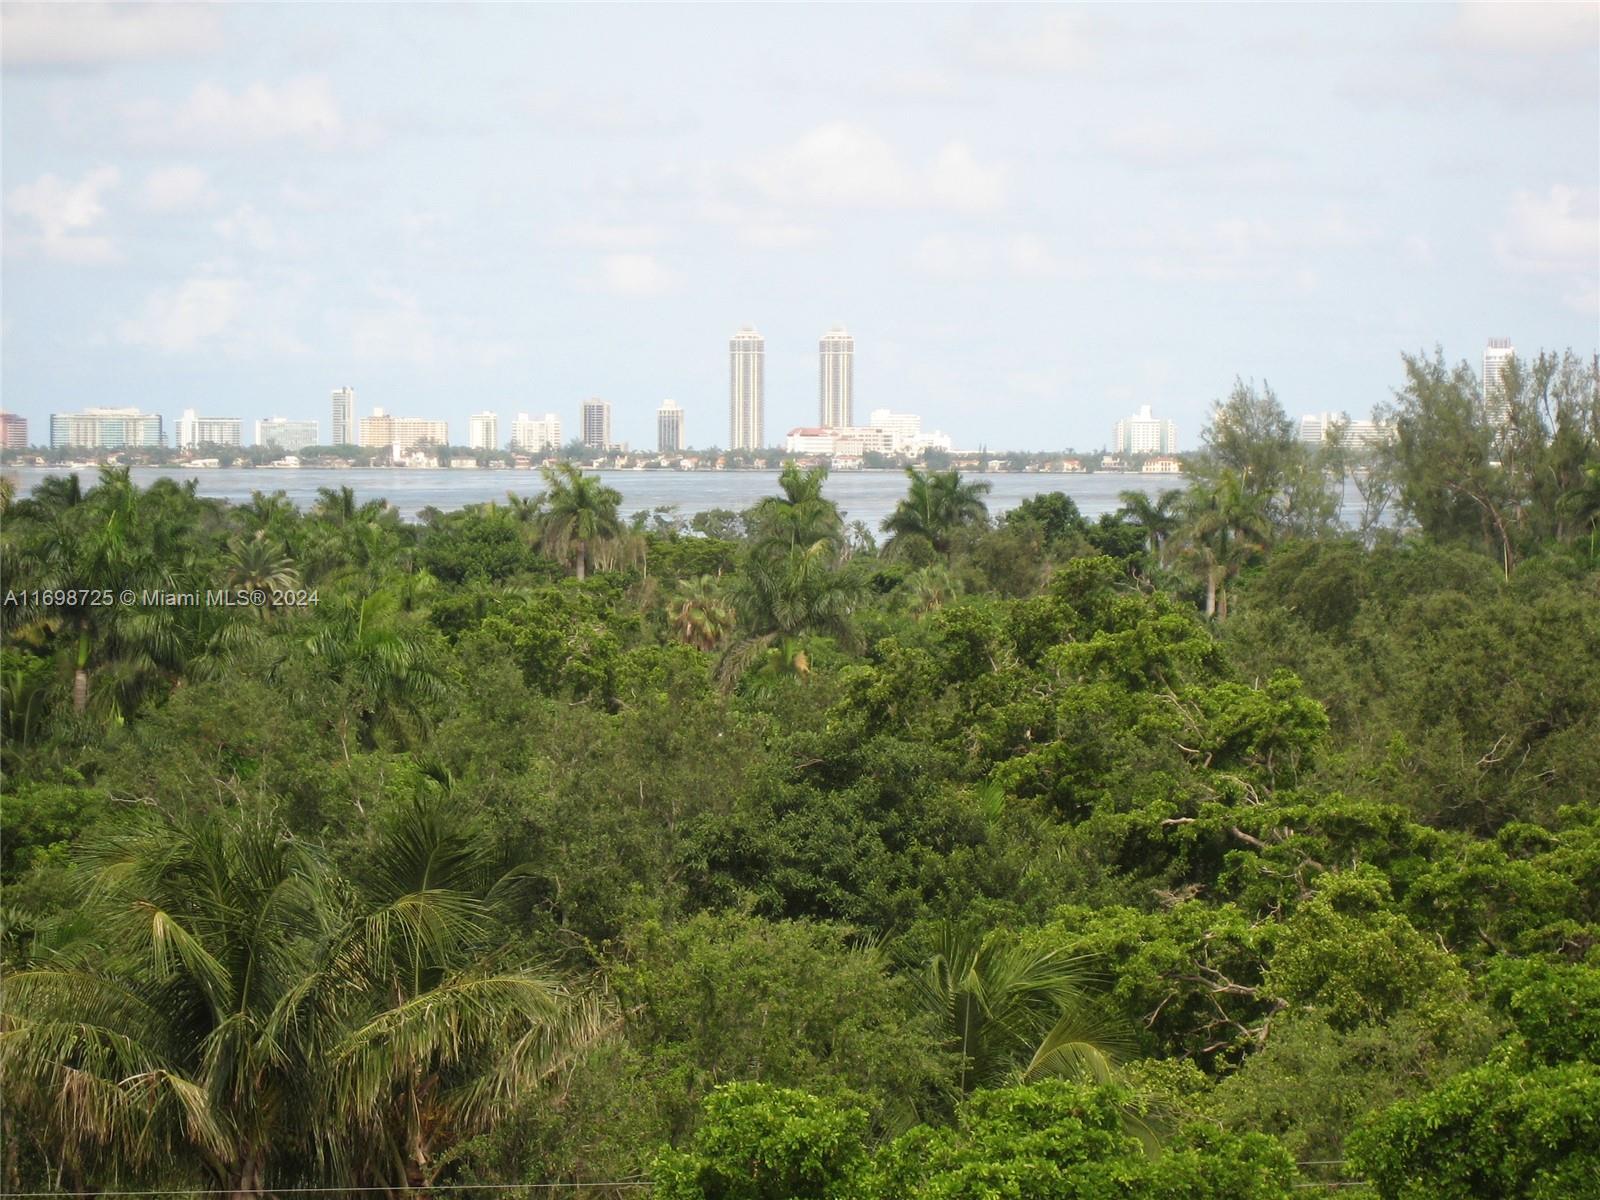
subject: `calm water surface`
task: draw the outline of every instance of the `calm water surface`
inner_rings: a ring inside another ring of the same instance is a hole
[[[503,502],[508,492],[530,496],[542,490],[543,480],[537,471],[468,469],[190,469],[167,467],[134,467],[131,478],[143,488],[160,477],[197,481],[198,494],[239,503],[249,500],[253,491],[282,491],[303,510],[316,502],[319,488],[352,487],[360,501],[385,498],[409,521],[427,506],[447,511],[491,500]],[[627,471],[594,471],[622,495],[624,515],[669,505],[685,516],[713,509],[743,510],[777,489],[777,471],[684,472],[667,470]],[[1058,491],[1068,494],[1088,518],[1119,508],[1118,492],[1137,489],[1151,494],[1183,485],[1182,477],[1102,472],[1087,474],[972,473],[969,478],[987,480],[992,486],[987,505],[996,517],[1034,495]],[[856,471],[831,474],[825,492],[845,510],[847,521],[862,520],[875,530],[906,492],[907,480],[902,471]],[[69,473],[63,468],[8,467],[4,473],[16,481],[19,495],[32,490],[45,476]],[[78,471],[86,488],[96,482],[94,472]]]

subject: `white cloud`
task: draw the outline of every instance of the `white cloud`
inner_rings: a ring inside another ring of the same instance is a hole
[[[1415,234],[1405,237],[1402,246],[1406,258],[1409,262],[1419,265],[1425,266],[1433,264],[1436,258],[1435,250],[1430,239],[1420,234]]]
[[[917,246],[913,259],[916,268],[927,275],[950,280],[968,280],[987,274],[992,264],[994,256],[987,240],[971,235],[948,233],[936,233],[924,237]]]
[[[8,66],[84,66],[165,58],[203,53],[216,49],[222,43],[217,11],[205,5],[77,3],[23,4],[7,3],[0,11],[0,56]]]
[[[153,101],[132,105],[127,114],[134,139],[143,145],[191,146],[218,150],[249,147],[276,142],[292,142],[327,150],[348,143],[353,136],[327,78],[309,75],[288,81],[279,86],[257,83],[236,92],[213,83],[200,83],[185,101],[175,106]]]
[[[119,340],[128,345],[148,347],[169,353],[194,351],[224,335],[242,313],[248,297],[247,284],[235,278],[194,276],[171,288],[159,289],[148,298],[140,315],[122,323],[118,330]]]
[[[774,222],[770,223],[757,222],[739,226],[737,235],[742,243],[756,249],[769,250],[793,249],[816,245],[823,240],[822,231],[812,226],[795,223]]]
[[[935,278],[964,281],[997,274],[1032,280],[1084,277],[1081,264],[1066,261],[1058,254],[1050,241],[1040,234],[1026,232],[997,237],[968,233],[938,232],[922,238],[913,252],[912,263],[916,269]]]
[[[349,314],[346,332],[352,353],[359,359],[388,362],[403,362],[423,366],[433,364],[440,355],[441,346],[432,321],[422,310],[415,294],[398,288],[376,287],[372,289],[374,304]]]
[[[1164,166],[1187,165],[1206,162],[1215,152],[1214,138],[1209,133],[1183,128],[1165,119],[1145,119],[1120,125],[1109,130],[1102,139],[1102,148],[1114,157],[1120,158],[1139,166]]]
[[[962,212],[992,211],[1002,206],[1005,198],[1005,181],[1003,171],[978,164],[966,143],[953,142],[942,147],[931,169],[928,182],[932,199],[940,205]]]
[[[949,74],[939,70],[917,69],[902,69],[874,79],[868,89],[873,95],[891,99],[921,101],[958,99],[966,94],[966,89]]]
[[[1079,70],[1092,64],[1096,57],[1095,32],[1092,22],[1082,14],[1057,12],[1050,15],[1029,30],[976,36],[970,43],[972,56],[978,64],[990,69],[1013,74],[1046,74]]]
[[[1007,263],[1014,274],[1026,278],[1055,278],[1069,273],[1067,265],[1061,261],[1048,241],[1038,234],[1025,233],[1013,236],[1007,243],[1006,254]]]
[[[816,245],[825,239],[823,231],[815,226],[797,220],[777,207],[764,205],[753,207],[733,203],[714,194],[701,195],[695,209],[701,220],[731,228],[742,245],[761,250],[785,250]]]
[[[1516,53],[1535,55],[1592,50],[1600,36],[1600,8],[1591,3],[1465,3],[1457,6],[1454,19],[1445,36],[1448,43],[1495,54]]]
[[[988,211],[1002,206],[1005,196],[1005,175],[1000,169],[979,164],[966,144],[952,141],[941,148],[932,162],[921,169],[905,162],[888,142],[868,129],[842,120],[815,128],[790,145],[762,159],[746,174],[749,181],[775,203],[844,207],[893,208],[935,207],[967,212]]]
[[[1593,192],[1585,194],[1572,187],[1556,185],[1543,195],[1522,191],[1513,196],[1505,229],[1496,239],[1496,247],[1503,261],[1514,268],[1542,273],[1600,273],[1600,207]]]
[[[117,186],[120,181],[120,173],[114,166],[95,168],[74,183],[49,173],[31,183],[19,185],[7,195],[6,206],[9,211],[32,222],[35,227],[35,234],[8,240],[22,250],[36,249],[48,257],[62,261],[83,264],[100,264],[117,261],[120,257],[108,236],[87,232],[100,223],[106,211],[100,194]]]
[[[1500,261],[1512,270],[1528,274],[1564,277],[1570,282],[1563,300],[1574,310],[1588,314],[1600,309],[1600,194],[1556,184],[1543,195],[1522,191],[1513,197],[1504,229],[1493,239]]]
[[[617,253],[604,256],[600,261],[598,274],[585,277],[579,281],[587,290],[604,292],[627,297],[642,297],[661,294],[671,287],[671,276],[654,255],[643,253]]]
[[[1303,292],[1321,284],[1316,272],[1303,264],[1309,254],[1379,248],[1384,244],[1380,232],[1351,218],[1340,209],[1332,207],[1317,217],[1282,224],[1246,216],[1221,219],[1202,227],[1179,224],[1158,224],[1139,231],[1127,240],[1126,250],[1139,273],[1161,282],[1180,281],[1229,282],[1278,280],[1289,282]]]
[[[663,106],[661,95],[569,93],[548,90],[525,96],[514,103],[536,121],[541,132],[553,136],[602,137],[608,138],[661,137],[683,132],[693,127],[693,122],[685,115]]]
[[[1248,140],[1248,136],[1231,129],[1220,134],[1216,128],[1154,116],[1136,118],[1113,126],[1097,138],[1097,152],[1112,161],[1137,171],[1162,170],[1200,177],[1230,187],[1279,185],[1296,177],[1294,154],[1282,148]]]
[[[212,230],[226,240],[237,243],[259,253],[269,253],[279,249],[282,243],[271,221],[247,202],[235,208],[231,213],[213,222]]]
[[[358,359],[381,363],[407,363],[421,368],[463,363],[478,366],[495,366],[518,356],[517,348],[505,343],[481,339],[468,320],[439,318],[424,309],[418,296],[410,290],[381,283],[369,287],[370,301],[364,306],[347,310],[331,310],[325,315],[328,325]]]
[[[662,230],[655,226],[638,224],[607,224],[595,222],[583,222],[565,227],[559,233],[557,239],[560,243],[590,249],[621,251],[647,248],[660,244],[663,239]]]
[[[206,172],[198,167],[180,165],[151,171],[145,176],[140,193],[140,202],[146,211],[164,214],[188,213],[209,208],[217,202],[217,195]]]

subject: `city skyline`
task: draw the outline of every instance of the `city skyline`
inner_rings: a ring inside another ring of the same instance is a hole
[[[851,423],[849,382],[854,340],[836,326],[820,343],[822,422],[813,426],[792,426],[782,439],[717,449],[785,449],[790,452],[859,454],[866,450],[915,457],[928,447],[949,451],[955,444],[942,430],[923,435],[921,415],[876,408],[864,426]],[[534,451],[561,448],[562,419],[553,412],[535,420],[518,411],[504,442],[499,439],[499,413],[485,409],[468,417],[466,440],[451,436],[448,420],[416,417],[396,418],[377,405],[349,442],[365,447],[392,445],[408,450],[424,444],[483,450]],[[143,436],[144,444],[168,444],[177,449],[243,445],[241,417],[200,414],[188,408],[175,421],[171,438],[166,438],[164,416],[131,408],[97,407],[77,413],[51,413],[51,445],[60,430],[109,421],[116,430],[127,417],[154,422]],[[1106,443],[1062,446],[1025,445],[990,449],[1026,452],[1103,450],[1116,455],[1183,454],[1175,422],[1142,403],[1135,412],[1116,421]],[[738,437],[740,423],[760,418],[764,338],[747,326],[730,341],[730,437]],[[1351,442],[1374,446],[1388,436],[1376,413],[1364,415],[1343,409],[1294,414],[1301,441],[1317,445],[1338,422]],[[1499,425],[1507,419],[1502,376],[1517,352],[1511,339],[1495,337],[1486,341],[1479,380],[1486,414]],[[578,440],[600,453],[629,449],[630,443],[612,437],[612,404],[592,396],[579,406]],[[255,421],[255,444],[295,450],[316,443],[317,422],[273,418]],[[715,448],[686,442],[684,409],[669,397],[656,408],[655,442],[659,453]],[[348,386],[333,390],[333,428],[348,420],[355,392]],[[17,449],[26,419],[0,409],[6,421],[5,446]],[[282,429],[292,426],[295,445],[288,446]],[[829,413],[838,413],[846,423],[828,423]],[[119,432],[102,449],[121,443]],[[264,426],[273,427],[273,437],[263,437]]]
[[[842,320],[862,345],[855,409],[912,409],[965,445],[1099,444],[1107,417],[1149,401],[1191,432],[1237,377],[1270,382],[1291,411],[1368,411],[1403,380],[1399,354],[1432,351],[1477,363],[1486,338],[1590,354],[1600,305],[1600,164],[1573,149],[1600,142],[1600,21],[1593,6],[848,8],[822,25],[801,9],[275,6],[196,7],[174,22],[157,6],[17,5],[4,8],[4,281],[0,381],[8,409],[45,430],[49,413],[103,405],[316,419],[329,435],[329,389],[350,380],[365,404],[446,417],[458,431],[487,401],[506,413],[604,395],[616,404],[615,440],[650,445],[659,398],[677,397],[702,443],[726,441],[727,366],[713,350],[744,320],[764,331],[765,442],[818,417],[817,334]],[[714,48],[730,36],[772,47],[760,62],[728,62]],[[453,77],[460,86],[419,91],[402,80]],[[536,79],[525,68],[531,46],[545,53]]]

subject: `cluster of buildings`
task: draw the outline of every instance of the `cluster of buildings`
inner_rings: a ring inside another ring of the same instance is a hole
[[[854,337],[837,326],[823,335],[818,344],[817,425],[792,427],[783,441],[786,453],[848,459],[873,454],[915,458],[930,450],[951,451],[951,438],[940,431],[923,431],[919,415],[878,408],[864,424],[856,424],[854,402]],[[319,421],[272,416],[254,422],[254,444],[292,453],[317,445],[389,448],[395,459],[451,444],[446,420],[395,416],[375,407],[370,416],[356,417],[354,388],[346,386],[332,390],[330,435],[324,442]],[[169,445],[161,416],[130,407],[93,407],[77,413],[55,413],[50,416],[50,447],[115,450]],[[730,338],[728,451],[753,451],[765,448],[765,337],[747,325]],[[502,444],[499,415],[485,410],[468,417],[466,446],[474,451],[510,451],[535,455],[557,451],[565,444],[560,416],[517,413]],[[1178,437],[1174,421],[1155,416],[1147,404],[1114,424],[1109,455],[1176,461]],[[1370,448],[1390,438],[1392,430],[1371,420],[1351,420],[1343,413],[1321,412],[1300,417],[1299,438],[1317,446],[1337,432],[1346,444]],[[242,446],[242,421],[236,417],[201,416],[191,407],[177,419],[170,444],[180,449]],[[1492,337],[1484,350],[1482,375],[1485,416],[1494,426],[1505,426],[1510,416],[1504,378],[1515,351],[1510,339]],[[578,441],[598,453],[626,452],[629,447],[612,439],[612,404],[591,398],[580,405]],[[657,452],[676,455],[687,448],[685,411],[669,398],[656,411]],[[0,411],[0,449],[22,449],[29,445],[27,419]]]
[[[948,435],[938,431],[922,431],[920,415],[877,409],[872,411],[867,424],[859,426],[851,424],[798,427],[791,429],[786,436],[785,449],[787,453],[801,455],[825,455],[841,458],[858,458],[870,453],[892,456],[918,457],[930,449],[950,451],[953,443]]]
[[[1321,412],[1300,417],[1298,435],[1301,442],[1310,446],[1320,446],[1330,440],[1337,440],[1340,445],[1357,449],[1373,449],[1383,444],[1392,438],[1392,427],[1372,420],[1355,420],[1340,412]]]

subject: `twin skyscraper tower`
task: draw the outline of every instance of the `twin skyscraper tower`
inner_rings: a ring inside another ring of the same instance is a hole
[[[730,340],[730,420],[728,449],[759,449],[766,446],[764,423],[764,337],[747,325]],[[820,339],[819,424],[826,428],[850,427],[853,422],[853,337],[841,328],[835,327]]]

